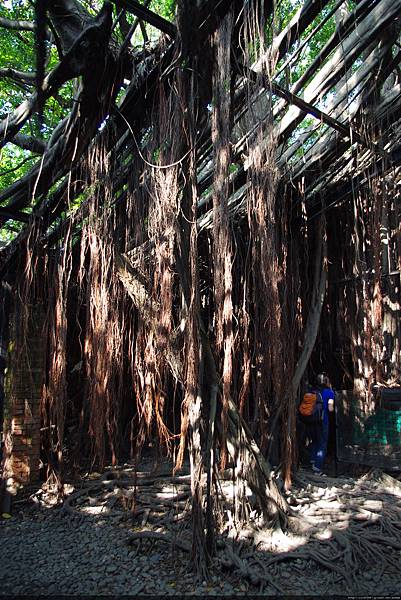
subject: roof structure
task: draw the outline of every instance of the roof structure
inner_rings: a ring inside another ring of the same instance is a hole
[[[265,117],[272,102],[277,144],[277,158],[283,180],[302,192],[309,205],[319,206],[323,195],[327,206],[340,202],[364,180],[367,167],[394,175],[394,187],[398,190],[398,175],[392,172],[400,165],[400,106],[401,92],[398,67],[401,57],[399,3],[395,0],[364,0],[349,8],[349,3],[306,0],[282,30],[276,32],[265,54],[252,65],[234,65],[235,86],[233,102],[236,124],[232,158],[238,169],[232,178],[233,204],[237,209],[246,189],[243,172],[249,167],[246,148],[259,120]],[[73,139],[78,149],[72,157],[70,147],[60,148],[60,138],[54,135],[47,144],[41,158],[28,174],[0,193],[2,224],[9,219],[25,223],[35,216],[43,219],[51,229],[65,210],[65,199],[82,193],[82,185],[71,186],[85,147],[113,131],[114,154],[118,151],[121,164],[126,164],[130,155],[144,150],[144,133],[149,124],[142,117],[152,103],[155,78],[167,71],[177,43],[176,27],[137,2],[115,0],[118,10],[125,9],[163,32],[167,37],[142,59],[142,54],[134,58],[135,74],[121,98],[101,116],[108,124],[99,132],[96,127],[84,138]],[[203,196],[210,184],[213,167],[211,132],[209,123],[198,142],[198,174],[202,208],[208,204]],[[1,123],[2,145],[13,140],[25,122],[35,113],[35,94]],[[203,2],[199,35],[205,40],[233,3],[222,0],[216,3]],[[265,89],[259,84],[249,103],[246,98],[245,81],[255,79],[263,73]],[[319,52],[305,71],[297,70],[297,64],[304,62],[310,44],[319,46]],[[334,18],[337,22],[333,34],[324,44],[319,42],[320,31]],[[116,193],[124,187],[129,167],[120,170],[115,184]],[[263,62],[274,57],[276,67],[267,79]],[[51,80],[60,76],[53,73],[47,79],[45,96],[50,97],[55,87]],[[210,217],[202,214],[200,224],[211,223]],[[71,119],[66,127],[74,128],[74,123]],[[273,9],[267,4],[267,15]],[[69,57],[65,57],[56,72]]]

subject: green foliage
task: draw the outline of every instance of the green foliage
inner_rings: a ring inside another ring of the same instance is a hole
[[[176,0],[152,0],[149,6],[150,9],[159,15],[170,21],[174,20],[175,14],[176,4]]]
[[[287,26],[289,22],[295,14],[304,3],[304,0],[282,0],[277,3],[277,6],[274,15],[273,25],[275,31],[280,31]]]
[[[13,145],[8,145],[2,149],[1,158],[0,180],[2,188],[6,188],[25,173],[27,169],[31,167],[35,158],[30,152]]]
[[[8,221],[0,230],[0,242],[5,243],[12,241],[21,230],[23,225],[22,223],[14,221]]]

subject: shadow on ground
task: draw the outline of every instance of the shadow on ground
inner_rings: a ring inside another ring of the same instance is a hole
[[[250,526],[242,527],[235,523],[231,509],[226,510],[227,524],[222,534],[218,536],[216,554],[212,561],[208,578],[196,580],[191,570],[190,551],[190,528],[189,477],[185,474],[172,479],[169,465],[156,474],[146,470],[140,474],[128,465],[91,477],[66,489],[67,498],[63,506],[51,506],[51,495],[40,489],[14,504],[14,513],[11,519],[1,521],[0,567],[1,595],[172,595],[230,596],[234,595],[399,595],[401,564],[401,482],[375,470],[357,478],[344,476],[320,478],[303,469],[299,470],[288,499],[293,512],[287,532],[269,532],[256,528],[256,515],[250,514]],[[222,482],[225,498],[235,498],[236,491],[231,482]]]

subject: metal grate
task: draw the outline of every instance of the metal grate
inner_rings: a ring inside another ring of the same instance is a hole
[[[385,408],[382,402],[376,402],[374,410],[369,411],[363,406],[361,401],[355,398],[351,392],[342,391],[336,394],[336,445],[337,459],[341,461],[372,466],[386,469],[401,470],[401,410],[396,410],[397,406],[391,409]]]

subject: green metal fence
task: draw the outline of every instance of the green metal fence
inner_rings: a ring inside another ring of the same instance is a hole
[[[378,402],[374,407],[369,409],[350,392],[344,391],[337,393],[336,404],[336,433],[337,459],[341,461],[372,466],[382,468],[401,470],[401,410],[397,410],[385,408]]]

